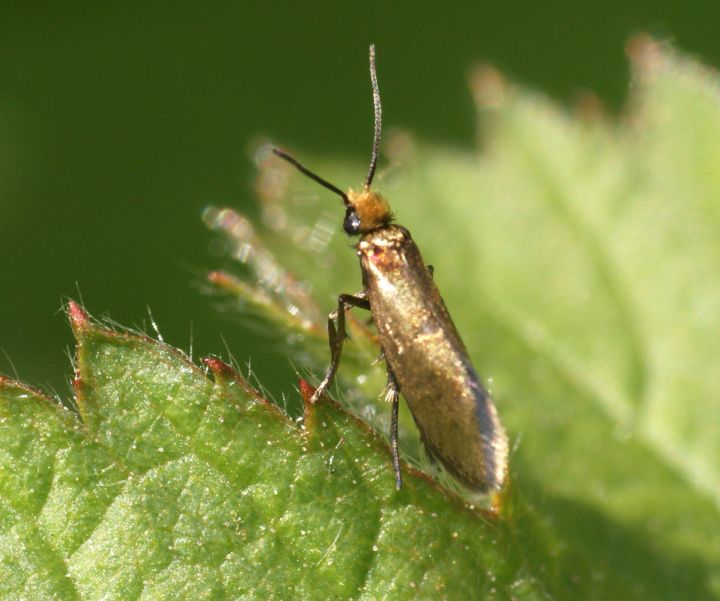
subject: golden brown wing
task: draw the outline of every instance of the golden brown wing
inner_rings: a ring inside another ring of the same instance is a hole
[[[389,226],[364,235],[357,247],[361,262],[364,284],[385,357],[409,406],[428,452],[465,486],[476,491],[496,490],[501,487],[506,474],[508,450],[507,439],[489,394],[480,382],[430,273],[409,233],[401,226]]]

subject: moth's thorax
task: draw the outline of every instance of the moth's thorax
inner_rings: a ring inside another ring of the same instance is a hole
[[[388,261],[395,262],[397,258],[398,251],[401,251],[411,239],[409,232],[401,226],[397,225],[386,225],[388,226],[377,228],[364,234],[356,246],[357,253],[365,262],[379,266]]]
[[[374,252],[381,252],[388,249],[396,249],[404,245],[407,240],[411,239],[408,230],[401,226],[393,224],[378,228],[363,234],[356,248],[366,254]]]

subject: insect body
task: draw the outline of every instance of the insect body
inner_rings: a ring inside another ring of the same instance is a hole
[[[430,458],[438,461],[461,483],[473,491],[483,492],[500,489],[506,476],[508,450],[507,439],[491,400],[471,364],[464,346],[433,280],[432,271],[424,262],[408,230],[392,222],[392,216],[386,200],[371,188],[378,155],[381,130],[381,107],[375,69],[374,48],[370,47],[370,66],[375,112],[375,133],[370,170],[363,190],[346,193],[313,173],[282,151],[274,150],[276,154],[343,199],[346,209],[343,227],[348,236],[360,235],[356,250],[361,265],[363,289],[358,295],[339,295],[337,310],[329,316],[328,325],[331,360],[329,368],[311,400],[317,400],[332,382],[338,368],[345,336],[345,312],[353,306],[371,311],[387,366],[388,380],[388,395],[392,402],[391,443],[397,488],[402,487],[397,441],[397,428],[399,392],[405,397]]]

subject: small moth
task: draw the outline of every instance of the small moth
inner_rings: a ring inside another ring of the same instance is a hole
[[[398,409],[400,392],[406,399],[430,459],[440,462],[462,485],[475,492],[489,492],[501,489],[507,472],[508,450],[507,438],[489,394],[472,366],[467,352],[434,281],[432,268],[424,263],[418,248],[407,229],[395,223],[386,199],[371,188],[377,164],[381,134],[382,111],[376,72],[374,46],[370,46],[370,70],[374,107],[374,136],[369,171],[362,190],[344,192],[311,171],[283,151],[274,149],[275,154],[324,187],[341,197],[345,206],[344,231],[350,236],[360,236],[355,248],[360,261],[363,290],[357,294],[340,294],[336,311],[329,315],[328,326],[331,361],[326,373],[310,401],[316,401],[329,387],[337,372],[346,335],[345,314],[352,307],[371,311],[387,368],[388,396],[392,403],[390,440],[397,490],[402,485],[398,445]]]

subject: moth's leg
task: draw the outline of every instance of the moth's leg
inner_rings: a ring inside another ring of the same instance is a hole
[[[429,264],[425,266],[433,279],[434,279],[434,272],[435,270],[433,265]]]
[[[323,395],[332,382],[339,366],[344,340],[346,338],[345,317],[345,312],[350,308],[355,307],[370,310],[370,305],[364,292],[355,295],[341,294],[338,298],[338,309],[328,316],[328,326],[329,344],[331,352],[331,362],[322,381],[309,401],[314,403]]]
[[[390,441],[392,461],[396,479],[396,489],[400,490],[402,486],[402,480],[398,442],[398,423],[399,401],[399,386],[395,377],[391,369],[388,364],[387,369],[387,377],[386,400],[392,403],[391,413],[390,436]]]

